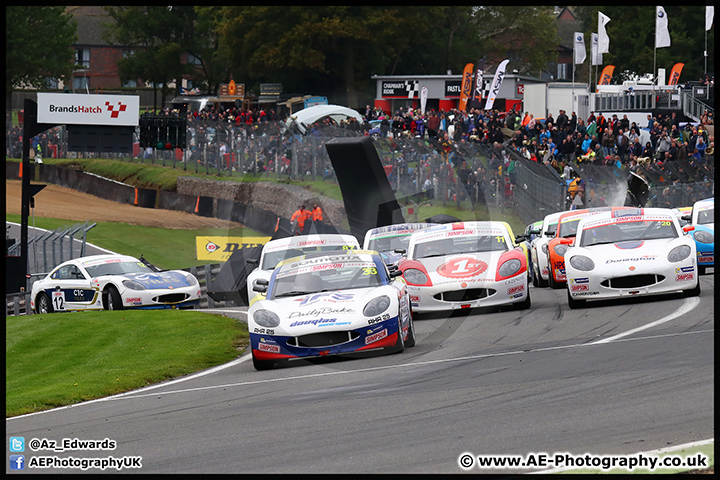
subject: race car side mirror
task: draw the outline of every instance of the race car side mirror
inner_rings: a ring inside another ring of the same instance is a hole
[[[400,248],[396,248],[395,250],[394,248],[394,253],[402,254],[406,254],[406,249]]]
[[[256,292],[263,293],[267,292],[268,287],[269,283],[268,280],[264,279],[257,279],[253,281],[252,286],[252,290]]]
[[[259,259],[255,258],[248,258],[247,260],[246,258],[246,263],[249,264],[253,265],[257,265],[259,261]]]
[[[389,274],[390,278],[395,278],[401,276],[402,276],[403,272],[400,269],[396,268],[393,270],[389,270]]]
[[[690,214],[685,214],[681,216],[681,219],[687,221],[691,221],[692,215]]]

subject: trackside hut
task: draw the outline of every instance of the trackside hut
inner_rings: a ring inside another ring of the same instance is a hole
[[[382,109],[386,112],[393,113],[402,107],[406,111],[411,107],[415,110],[421,110],[420,91],[423,85],[429,89],[425,111],[447,111],[458,107],[460,96],[462,80],[462,74],[454,75],[395,76],[371,76],[376,82],[376,96],[373,105]],[[506,111],[523,102],[524,85],[542,82],[540,79],[512,74],[506,74],[492,108],[501,111]],[[495,74],[494,70],[483,74],[483,108]]]

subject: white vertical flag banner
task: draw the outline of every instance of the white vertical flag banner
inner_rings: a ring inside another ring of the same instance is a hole
[[[712,28],[714,13],[714,6],[706,6],[706,14],[705,29],[706,31],[711,29]]]
[[[668,26],[668,20],[667,15],[663,7],[657,5],[656,10],[656,21],[655,44],[655,48],[671,47],[671,41]]]
[[[424,115],[425,113],[428,95],[428,89],[424,84],[421,88],[420,92],[421,114]]]
[[[506,59],[498,66],[486,101],[485,110],[491,110],[493,107],[494,101],[497,96],[499,92],[500,87],[504,78],[506,67],[509,62],[509,59]]]
[[[609,38],[606,32],[605,26],[611,19],[602,13],[598,11],[598,54],[609,53]]]
[[[591,33],[591,65],[595,66],[596,65],[602,65],[602,54],[598,52],[599,48],[598,47],[598,33]]]
[[[584,40],[584,34],[581,32],[574,32],[574,64],[581,64],[585,61],[586,57],[586,50]]]

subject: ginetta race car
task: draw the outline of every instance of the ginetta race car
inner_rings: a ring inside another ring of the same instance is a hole
[[[714,198],[710,198],[695,202],[690,213],[681,218],[687,221],[694,227],[690,232],[690,236],[696,241],[696,246],[699,274],[705,274],[707,267],[714,267]]]
[[[158,309],[165,308],[187,308],[198,305],[201,293],[198,281],[191,273],[179,270],[156,271],[136,258],[123,255],[95,255],[69,260],[56,267],[44,278],[37,281],[32,285],[31,296],[31,307],[38,313],[49,313],[62,311],[83,310]]]
[[[397,352],[416,344],[409,297],[405,283],[396,268],[391,274],[378,252],[358,250],[308,254],[281,262],[272,273],[269,281],[261,278],[254,281],[254,289],[259,292],[266,291],[267,297],[256,302],[248,309],[248,325],[253,363],[257,370],[272,368],[275,363],[288,360],[380,350]]]
[[[378,251],[387,265],[396,265],[404,256],[404,254],[396,252],[397,248],[407,251],[410,235],[416,231],[426,229],[438,225],[435,223],[405,223],[385,226],[374,228],[367,231],[364,239],[363,250],[373,250]]]
[[[542,225],[539,229],[530,231],[530,235],[537,235],[530,243],[529,253],[532,264],[531,271],[531,278],[534,287],[548,287],[549,271],[547,253],[547,245],[551,238],[555,236],[558,218],[566,212],[562,211],[546,215],[543,220]]]
[[[565,287],[566,279],[564,255],[569,245],[573,244],[579,220],[584,217],[591,214],[625,208],[626,207],[615,207],[605,206],[595,208],[574,210],[563,213],[558,219],[557,226],[554,237],[551,238],[547,244],[547,261],[549,268],[548,282],[551,288],[556,289],[561,289]]]
[[[578,308],[589,300],[659,294],[681,290],[685,296],[696,296],[701,293],[697,267],[695,242],[686,233],[691,226],[680,228],[678,220],[670,209],[660,208],[625,208],[625,209],[588,215],[579,221],[574,245],[566,250],[567,295],[570,308]]]
[[[460,222],[438,226],[412,234],[406,258],[398,264],[408,285],[413,312],[426,312],[514,304],[519,308],[529,308],[531,303],[529,295],[526,258],[521,248],[517,246],[511,228],[506,222],[492,221]]]
[[[247,282],[248,297],[250,305],[265,295],[252,291],[252,285],[255,280],[260,279],[269,280],[273,269],[283,260],[310,253],[360,249],[358,240],[352,235],[340,234],[312,234],[287,237],[269,241],[263,246],[259,260],[250,258],[247,263],[254,263],[258,266],[248,275]]]

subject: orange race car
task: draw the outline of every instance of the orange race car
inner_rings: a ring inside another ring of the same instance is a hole
[[[560,289],[565,288],[566,282],[566,276],[564,255],[568,248],[574,244],[575,236],[579,220],[584,217],[591,214],[606,211],[613,211],[626,208],[628,207],[613,207],[608,206],[585,209],[581,209],[569,211],[561,215],[558,219],[557,228],[555,232],[555,237],[550,240],[547,245],[548,267],[548,282],[550,287],[554,289]]]

